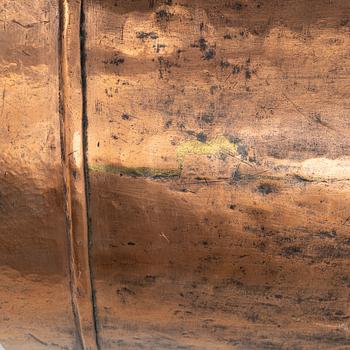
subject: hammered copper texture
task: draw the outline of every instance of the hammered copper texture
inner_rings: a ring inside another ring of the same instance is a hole
[[[1,1],[0,150],[0,342],[6,350],[81,349],[81,339],[88,339],[95,330],[89,315],[73,313],[71,291],[75,278],[91,278],[92,296],[82,293],[90,301],[97,333],[96,349],[195,350],[307,350],[350,349],[349,313],[350,201],[350,98],[350,2],[346,0],[84,0],[81,15],[72,15],[71,52],[67,51],[68,67],[66,111],[75,115],[73,124],[60,125],[60,20],[59,1]],[[84,229],[73,235],[77,223],[67,230],[67,194],[64,190],[68,172],[73,182],[82,181],[76,192],[80,214],[86,213]],[[82,167],[76,174],[61,158],[77,151],[63,148],[59,133],[69,136],[78,131],[83,143]],[[69,249],[69,238],[82,252],[81,274],[72,277],[70,270],[75,262]],[[80,7],[81,1],[64,1]],[[76,307],[83,305],[78,297]]]

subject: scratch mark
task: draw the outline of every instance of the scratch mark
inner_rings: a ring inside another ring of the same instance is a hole
[[[28,29],[34,27],[35,25],[42,24],[42,23],[45,24],[49,23],[49,21],[42,21],[33,23],[25,24],[22,23],[16,20],[12,20],[12,24],[13,23],[22,27],[23,28]]]
[[[2,100],[2,106],[1,113],[1,117],[3,117],[5,104],[6,88],[3,89]]]
[[[29,336],[37,342],[41,344],[41,345],[48,346],[49,346],[49,344],[40,339],[32,334],[33,333],[28,333],[28,337]]]
[[[166,235],[162,232],[161,231],[160,236],[165,239],[169,244],[170,242],[170,241]]]
[[[282,92],[282,96],[292,105],[297,112],[305,118],[311,120],[311,121],[316,123],[331,130],[335,131],[334,129],[324,122],[322,122],[319,118],[317,119],[311,117],[305,114],[297,104],[289,98],[286,94]]]

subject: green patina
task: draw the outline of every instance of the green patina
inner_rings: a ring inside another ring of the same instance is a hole
[[[178,165],[178,169],[165,169],[146,167],[128,167],[109,164],[97,164],[90,166],[90,170],[96,172],[102,172],[120,174],[137,177],[164,178],[180,177],[184,159],[189,155],[206,155],[219,156],[223,154],[227,154],[237,156],[237,144],[231,141],[224,136],[217,136],[217,137],[207,142],[203,142],[196,140],[185,141],[176,148],[176,158]]]
[[[176,177],[180,176],[180,169],[162,169],[146,167],[128,167],[112,165],[111,164],[107,165],[101,165],[95,164],[90,167],[90,170],[96,172],[104,172],[117,174],[121,174],[129,176],[141,177],[162,178],[169,178]]]
[[[237,145],[224,136],[217,136],[217,137],[205,143],[200,141],[196,140],[187,141],[182,143],[177,147],[176,152],[177,161],[180,167],[182,167],[185,157],[189,155],[209,155],[218,156],[224,154],[237,155]]]

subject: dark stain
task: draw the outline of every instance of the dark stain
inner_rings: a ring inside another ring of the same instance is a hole
[[[136,34],[136,38],[141,39],[152,39],[154,40],[158,38],[158,34],[154,32],[146,32],[140,31],[142,32],[137,32]]]
[[[342,283],[348,288],[350,288],[350,278],[347,276],[341,276],[340,281],[341,279],[341,283]]]
[[[233,75],[238,74],[241,72],[241,67],[239,65],[235,64],[231,64],[227,61],[228,60],[222,59],[220,63],[221,68],[225,69],[226,68],[232,67],[232,71],[231,71]]]
[[[231,181],[236,182],[240,181],[241,177],[241,173],[239,169],[240,168],[237,168],[233,170],[231,177]]]
[[[231,40],[232,39],[232,35],[227,33],[228,34],[225,34],[223,38],[226,40]]]
[[[190,135],[191,136],[195,136],[196,134],[196,132],[192,130],[185,130],[186,134]]]
[[[249,161],[250,162],[255,163],[257,162],[255,158],[255,156],[251,157],[248,158],[249,152],[248,153],[248,148],[243,141],[239,138],[231,134],[226,134],[225,136],[227,137],[229,141],[237,146],[237,151],[242,158],[244,159],[248,159]]]
[[[337,234],[336,230],[333,229],[332,231],[320,231],[315,235],[320,237],[323,238],[334,238],[338,235]]]
[[[124,59],[124,58],[117,56],[119,55],[114,55],[113,57],[107,60],[104,60],[103,63],[106,64],[110,64],[118,66],[118,65],[123,64],[125,60]]]
[[[200,117],[200,121],[205,123],[208,124],[212,124],[215,118],[213,114],[204,114]]]
[[[213,84],[210,88],[210,91],[211,95],[214,95],[217,90],[218,90],[218,86],[214,85]]]
[[[153,275],[146,275],[144,281],[145,279],[145,283],[150,284],[152,284],[156,282],[157,277]]]
[[[198,46],[195,47],[198,47],[202,50],[200,51],[204,51],[207,47],[207,43],[206,41],[203,37],[199,39],[198,42]]]
[[[326,343],[334,345],[350,345],[350,338],[347,336],[339,332],[323,332],[323,333],[308,335],[301,335],[299,336],[301,340],[311,341],[315,342],[319,344],[324,344]]]
[[[238,143],[237,147],[237,151],[240,156],[245,159],[248,157],[248,150],[246,146],[244,144]]]
[[[228,207],[229,209],[233,210],[238,206],[234,204],[233,204],[229,204]]]
[[[201,132],[199,133],[198,133],[196,137],[198,141],[205,143],[207,139],[207,135],[205,133]]]
[[[96,99],[95,108],[96,113],[100,114],[102,113],[103,105],[101,101],[97,100]]]
[[[125,304],[127,301],[128,297],[137,295],[136,294],[136,293],[130,289],[126,287],[119,288],[116,292],[120,299],[123,304]]]
[[[242,71],[241,70],[240,66],[236,65],[233,65],[232,68],[232,73],[234,74],[238,74]]]
[[[237,137],[231,134],[225,134],[225,135],[229,141],[230,143],[237,144],[241,142],[241,140]]]
[[[257,188],[257,191],[262,194],[265,195],[267,195],[278,192],[276,187],[272,185],[267,183],[262,183],[264,184],[260,184]]]
[[[230,64],[227,60],[222,59],[220,62],[221,69],[222,68],[227,68],[231,65]]]
[[[249,162],[253,163],[257,163],[255,164],[259,165],[261,164],[257,159],[255,155],[251,156],[248,157]]]
[[[239,288],[244,288],[244,286],[242,282],[238,280],[231,277],[232,278],[227,278],[223,280],[222,281],[220,285],[220,286],[215,287],[214,289],[226,288],[229,287],[229,288],[233,286]]]
[[[250,312],[246,314],[246,319],[251,322],[254,323],[256,323],[259,319],[259,315],[257,313],[253,312]]]
[[[185,52],[185,50],[179,49],[177,49],[176,52],[177,59],[180,59],[181,54],[184,52]]]
[[[236,3],[232,5],[232,9],[239,12],[240,11],[242,11],[243,7],[242,3],[238,2],[236,2]]]
[[[247,80],[251,79],[252,75],[252,70],[250,68],[246,68],[245,71],[245,76],[246,80]]]
[[[280,350],[284,348],[280,343],[275,343],[271,341],[265,340],[258,343],[257,344],[257,348],[255,349],[264,350]],[[299,350],[301,349],[295,348],[288,348],[291,350]]]
[[[162,57],[160,57],[158,58],[159,66],[159,75],[160,79],[163,79],[165,74],[170,74],[171,72],[170,68],[172,67],[172,64],[166,59]]]
[[[226,160],[228,156],[226,153],[222,152],[220,152],[219,157],[220,160],[225,161],[226,161]]]
[[[282,255],[286,257],[289,257],[298,255],[302,254],[302,249],[300,247],[294,246],[290,246],[282,249]]]
[[[184,130],[186,127],[184,123],[182,122],[177,122],[177,128],[181,130]],[[191,135],[191,134],[194,135],[192,131],[186,131],[187,133]]]
[[[340,26],[345,27],[343,26],[348,26],[350,22],[348,17],[343,17],[340,22]]]
[[[334,258],[343,259],[348,259],[350,256],[350,251],[347,249],[345,249],[336,245],[325,245],[317,247],[317,254],[319,258],[324,259],[330,259]]]
[[[165,22],[169,21],[172,16],[172,14],[168,11],[164,9],[160,10],[156,12],[156,17],[157,21],[163,21],[161,22],[165,21]]]
[[[155,49],[156,53],[159,53],[162,48],[163,50],[166,46],[165,44],[161,44],[157,43],[159,44],[153,46]]]
[[[198,42],[191,44],[191,47],[194,47],[199,48],[202,53],[202,58],[206,60],[210,60],[214,58],[216,54],[215,47],[208,44],[205,38],[201,37],[202,38],[199,38]]]
[[[165,124],[165,128],[170,128],[170,127],[172,124],[172,120],[167,120]]]
[[[209,48],[205,51],[204,51],[203,55],[203,59],[208,60],[210,60],[214,58],[216,54],[215,49],[213,48]]]
[[[134,242],[130,241],[126,244],[130,246],[135,246],[136,244]]]
[[[125,120],[129,120],[130,118],[130,117],[127,113],[123,113],[121,116],[122,119]]]

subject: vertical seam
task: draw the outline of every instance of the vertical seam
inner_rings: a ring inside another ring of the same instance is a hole
[[[92,302],[92,308],[97,348],[100,349],[98,329],[97,305],[96,300],[96,292],[94,280],[93,263],[93,235],[91,215],[90,204],[90,199],[91,195],[90,188],[90,182],[88,162],[88,124],[87,101],[87,83],[86,60],[86,33],[85,10],[85,1],[81,0],[80,17],[80,53],[81,75],[82,99],[82,122],[83,154],[84,178],[86,201],[86,216],[88,228],[88,260],[89,265]]]

